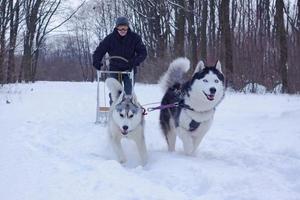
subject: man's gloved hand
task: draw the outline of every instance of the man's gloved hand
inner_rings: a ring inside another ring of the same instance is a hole
[[[128,67],[131,71],[135,66],[136,68],[136,64],[131,60],[129,60],[127,64]]]
[[[93,65],[96,70],[100,70],[103,64],[101,63],[93,63]]]

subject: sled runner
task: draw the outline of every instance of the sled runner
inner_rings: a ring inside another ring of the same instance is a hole
[[[96,115],[96,119],[95,123],[97,124],[106,125],[108,121],[108,115],[110,107],[110,106],[107,100],[108,94],[106,94],[106,88],[105,81],[107,77],[111,74],[118,74],[119,79],[119,81],[123,74],[128,74],[132,82],[132,87],[133,89],[134,81],[134,74],[133,70],[131,71],[109,71],[109,69],[107,66],[106,62],[112,59],[120,59],[125,61],[128,62],[128,60],[122,57],[118,56],[109,56],[111,57],[104,58],[103,61],[103,70],[97,70],[97,96]],[[101,87],[100,85],[100,81],[103,80],[102,85]]]

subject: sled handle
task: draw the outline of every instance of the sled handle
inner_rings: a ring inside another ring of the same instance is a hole
[[[115,59],[119,59],[124,61],[128,63],[128,60],[126,58],[119,56],[110,56],[105,58],[104,58],[102,62],[103,62],[103,66],[107,69],[106,62],[108,60]]]

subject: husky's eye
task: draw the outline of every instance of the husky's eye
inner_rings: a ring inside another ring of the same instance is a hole
[[[120,115],[123,119],[124,115],[121,113],[120,114]]]
[[[219,83],[219,79],[218,81],[216,78],[215,83]]]
[[[132,114],[128,116],[128,118],[132,118],[133,116],[133,114]]]
[[[203,82],[207,83],[209,81],[207,79],[203,79]]]

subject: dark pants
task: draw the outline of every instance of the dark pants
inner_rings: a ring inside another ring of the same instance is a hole
[[[122,85],[123,83],[124,90],[127,95],[131,95],[132,93],[132,80],[131,80],[129,75],[127,74],[122,74],[112,73],[114,74],[110,74],[110,77],[117,79]]]
[[[117,79],[123,86],[124,88],[124,90],[127,95],[131,95],[132,93],[132,87],[133,89],[132,80],[131,81],[130,76],[127,74],[123,74],[113,73],[109,75],[111,76],[110,77]],[[111,94],[109,94],[110,102],[110,106],[112,103],[112,101]],[[135,77],[135,74],[134,75]]]

